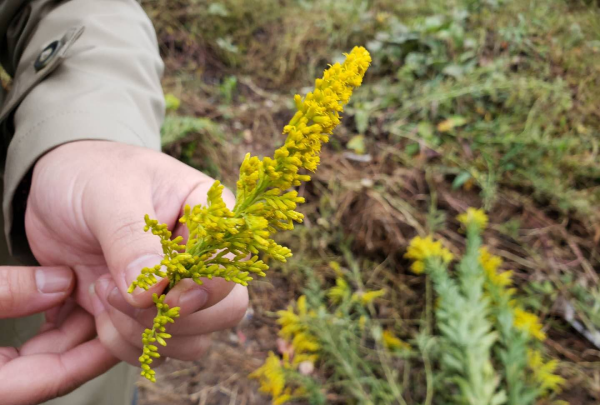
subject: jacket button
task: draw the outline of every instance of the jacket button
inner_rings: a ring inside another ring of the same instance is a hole
[[[51,43],[41,51],[36,60],[34,64],[34,69],[35,67],[36,72],[41,70],[47,66],[55,57],[58,53],[61,46],[61,42],[57,40]]]

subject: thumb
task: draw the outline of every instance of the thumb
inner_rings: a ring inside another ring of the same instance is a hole
[[[22,267],[2,266],[0,270],[0,319],[21,317],[45,311],[62,303],[70,294],[73,289],[75,280],[73,272],[68,267]]]
[[[152,306],[152,293],[160,294],[168,283],[167,279],[161,280],[146,291],[136,288],[132,294],[128,293],[128,288],[145,267],[153,267],[161,262],[163,258],[162,246],[159,238],[150,232],[144,232],[145,224],[144,217],[147,213],[152,218],[156,218],[150,190],[146,189],[137,189],[133,187],[120,189],[111,196],[111,200],[106,199],[95,199],[92,209],[88,211],[89,215],[86,221],[99,242],[105,259],[114,281],[124,298],[130,305],[140,308]]]

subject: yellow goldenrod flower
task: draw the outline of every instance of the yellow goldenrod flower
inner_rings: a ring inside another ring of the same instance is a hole
[[[268,356],[263,365],[248,376],[259,380],[260,387],[260,391],[269,394],[273,397],[273,404],[283,404],[291,399],[291,389],[285,387],[286,383],[284,368],[281,361],[273,352],[269,352]]]
[[[542,329],[543,327],[538,317],[534,314],[526,311],[519,307],[515,307],[513,312],[514,316],[514,320],[513,322],[515,327],[527,333],[528,335],[541,341],[545,340],[546,336]]]
[[[386,292],[383,288],[379,290],[361,292],[357,292],[353,294],[353,299],[358,300],[361,304],[365,306],[370,304],[371,303],[376,299],[384,296]]]
[[[328,298],[332,304],[339,304],[345,300],[349,298],[351,293],[350,288],[346,281],[343,278],[339,277],[336,280],[336,286],[332,287],[327,293]]]
[[[341,265],[336,261],[330,261],[329,263],[329,267],[334,271],[337,277],[343,277],[343,273],[341,269]]]
[[[367,322],[367,317],[365,315],[361,315],[358,322],[359,327],[361,331],[364,330]]]
[[[419,274],[425,271],[425,261],[430,258],[440,258],[444,263],[448,263],[453,260],[453,255],[449,250],[443,247],[441,241],[434,241],[430,235],[425,238],[418,236],[411,240],[406,253],[403,257],[414,260],[411,269],[414,273]]]
[[[320,349],[320,345],[318,339],[309,331],[309,319],[315,316],[314,312],[308,311],[306,303],[306,296],[299,297],[296,303],[296,310],[292,305],[286,310],[278,311],[279,318],[277,322],[282,326],[279,332],[280,336],[290,342],[294,350],[292,364],[295,366],[304,361],[308,361],[315,363],[318,359],[318,353]]]
[[[397,337],[395,335],[391,330],[385,330],[382,335],[382,339],[385,347],[389,350],[406,350],[410,349],[410,345]]]
[[[269,266],[257,257],[261,252],[278,261],[284,262],[293,255],[290,249],[275,242],[272,236],[280,230],[292,230],[295,223],[301,223],[304,217],[295,208],[305,200],[295,190],[285,191],[311,179],[303,171],[316,171],[322,144],[327,142],[334,129],[340,122],[340,116],[354,89],[361,85],[365,73],[371,62],[370,54],[364,47],[355,47],[347,56],[343,63],[336,63],[325,70],[323,77],[315,81],[315,89],[304,97],[296,95],[294,100],[297,111],[283,131],[286,138],[284,145],[275,151],[273,156],[260,159],[247,154],[242,162],[237,186],[236,203],[233,209],[227,207],[222,197],[224,186],[216,180],[207,193],[207,205],[186,206],[179,222],[186,225],[189,236],[185,246],[181,236],[171,239],[172,234],[166,224],[161,224],[145,215],[146,231],[150,231],[160,238],[164,255],[163,260],[154,266],[142,269],[141,273],[129,287],[130,294],[138,287],[146,290],[157,283],[158,277],[169,279],[171,289],[182,279],[189,278],[202,285],[204,279],[217,277],[246,286],[255,277],[264,277]],[[163,330],[157,333],[155,328],[144,334],[144,355],[141,359],[144,377],[154,380],[147,357],[159,357],[158,353],[146,344],[154,339],[162,344],[167,337]],[[293,317],[289,314],[283,317],[287,325],[282,328],[290,337],[296,333]],[[156,303],[160,316],[164,316],[161,312],[161,303]]]
[[[457,220],[466,227],[472,224],[476,225],[480,230],[484,230],[487,226],[488,222],[488,217],[482,209],[468,208],[466,212],[461,214],[457,216]]]
[[[562,377],[555,374],[554,373],[558,365],[558,361],[554,359],[544,363],[541,352],[538,350],[533,350],[529,349],[527,355],[528,365],[532,372],[535,381],[538,385],[543,395],[551,391],[555,392],[559,392],[565,381]]]
[[[511,279],[512,275],[512,271],[508,271],[500,272],[498,271],[503,262],[501,258],[490,253],[486,246],[480,249],[480,256],[479,261],[491,283],[501,287],[505,287],[511,285],[512,281]]]
[[[179,109],[181,100],[171,93],[166,93],[164,99],[165,97],[165,107],[167,111],[175,111]]]

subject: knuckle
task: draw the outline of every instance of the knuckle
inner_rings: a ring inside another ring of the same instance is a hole
[[[117,217],[115,223],[118,223],[113,232],[113,243],[116,245],[120,244],[133,238],[138,238],[143,235],[140,231],[144,229],[144,221],[140,218],[133,218],[130,216]]]
[[[0,318],[4,317],[1,315],[9,315],[18,310],[20,299],[20,291],[24,291],[24,281],[23,277],[15,276],[9,276],[9,270],[0,271]]]
[[[142,218],[133,218],[129,216],[125,216],[114,220],[118,225],[114,228],[111,234],[111,238],[107,242],[107,251],[119,256],[125,256],[136,255],[139,248],[146,250],[148,246],[156,246],[156,253],[159,254],[161,252],[159,244],[155,236],[144,231],[145,224]],[[132,260],[136,258],[132,256]]]

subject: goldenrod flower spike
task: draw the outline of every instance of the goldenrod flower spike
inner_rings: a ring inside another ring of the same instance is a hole
[[[444,247],[440,241],[436,241],[430,236],[423,238],[417,236],[411,240],[406,253],[403,257],[414,260],[413,264],[411,266],[411,270],[416,274],[422,274],[425,270],[425,263],[428,258],[439,258],[444,263],[450,263],[453,259],[453,255],[448,249]]]
[[[241,165],[234,209],[228,208],[222,198],[223,185],[216,180],[208,192],[206,206],[185,207],[184,214],[179,221],[188,228],[189,236],[185,246],[181,237],[171,239],[172,235],[167,226],[145,216],[145,231],[150,231],[161,239],[164,255],[163,260],[152,267],[144,268],[129,288],[130,293],[138,287],[146,290],[157,282],[157,277],[169,279],[171,288],[182,279],[190,278],[200,285],[207,278],[219,277],[245,286],[256,277],[264,277],[269,266],[257,257],[261,251],[278,261],[284,262],[293,255],[290,249],[276,243],[271,237],[278,231],[294,229],[294,222],[303,222],[303,216],[295,208],[305,200],[292,188],[311,178],[303,170],[315,171],[319,163],[322,143],[327,142],[334,129],[340,122],[340,116],[354,89],[360,85],[372,59],[364,47],[355,47],[346,57],[344,63],[331,65],[315,83],[315,90],[302,98],[299,94],[294,97],[297,111],[283,131],[287,137],[283,146],[275,151],[274,156],[261,159],[247,154]],[[155,298],[158,314],[153,328],[144,332],[144,350],[141,357],[142,375],[155,382],[154,373],[150,366],[153,358],[159,357],[157,347],[151,344],[156,341],[164,345],[169,336],[165,331],[165,324],[173,321],[179,314],[165,305],[163,295]],[[305,335],[296,342],[305,351],[312,347]]]
[[[457,216],[457,220],[466,227],[465,228],[472,225],[477,226],[480,231],[483,231],[487,226],[489,221],[488,217],[482,209],[468,208],[467,211]]]
[[[514,326],[528,334],[530,336],[541,341],[546,340],[546,335],[543,331],[543,326],[540,322],[539,318],[534,314],[526,311],[518,307],[514,309]]]

